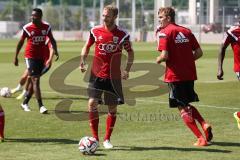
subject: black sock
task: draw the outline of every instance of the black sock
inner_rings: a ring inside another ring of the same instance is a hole
[[[42,99],[38,99],[40,100],[37,100],[39,107],[39,109],[42,105],[43,107]]]
[[[24,98],[23,104],[28,104],[29,100],[31,99],[32,95],[26,94],[26,96]]]

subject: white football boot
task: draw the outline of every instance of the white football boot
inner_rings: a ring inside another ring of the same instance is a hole
[[[39,110],[41,114],[47,114],[48,111],[46,107],[45,109],[45,106],[41,106]]]
[[[113,146],[110,142],[109,140],[105,140],[103,143],[104,148],[107,149],[112,149],[113,147]]]
[[[21,104],[21,108],[26,112],[30,112],[31,111],[28,105],[29,104]]]

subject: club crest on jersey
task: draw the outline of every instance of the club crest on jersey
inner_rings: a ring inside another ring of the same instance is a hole
[[[31,31],[31,35],[34,35],[36,33],[33,31]]]
[[[113,43],[116,43],[114,44],[118,43],[118,41],[119,37],[113,36]]]
[[[42,34],[45,35],[46,35],[46,30],[42,30]]]

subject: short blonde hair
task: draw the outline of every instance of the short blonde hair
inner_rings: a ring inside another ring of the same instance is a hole
[[[118,8],[113,5],[108,5],[103,8],[113,13],[113,16],[117,16],[118,14]]]
[[[163,7],[159,8],[158,14],[163,13],[164,13],[165,16],[169,16],[171,18],[171,22],[175,22],[175,10],[171,7]]]

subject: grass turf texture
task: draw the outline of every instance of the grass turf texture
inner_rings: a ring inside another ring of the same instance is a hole
[[[233,66],[232,51],[228,48],[224,65],[225,76],[223,81],[216,81],[218,45],[202,45],[204,56],[197,62],[198,78],[195,88],[200,98],[200,102],[195,104],[205,118],[213,127],[214,138],[211,146],[199,148],[192,145],[196,140],[193,135],[184,125],[178,114],[177,109],[168,109],[166,87],[161,81],[157,80],[156,84],[152,85],[145,80],[144,83],[136,82],[137,86],[132,87],[125,96],[126,100],[136,98],[136,104],[124,105],[118,108],[119,113],[115,129],[113,133],[111,141],[115,147],[113,150],[105,150],[102,146],[102,141],[105,131],[105,125],[106,113],[100,117],[99,133],[101,138],[100,147],[94,156],[83,156],[78,150],[78,142],[82,136],[91,135],[85,111],[87,110],[87,97],[76,93],[72,94],[60,93],[53,90],[49,85],[49,76],[60,66],[72,58],[79,56],[83,42],[58,42],[60,56],[60,60],[54,63],[52,68],[41,80],[41,85],[44,105],[49,109],[49,115],[43,115],[39,113],[36,102],[34,97],[30,102],[32,112],[27,113],[20,109],[20,105],[21,101],[14,99],[18,94],[13,95],[11,98],[0,98],[0,101],[5,111],[6,117],[6,124],[5,131],[6,141],[0,144],[0,159],[7,160],[28,160],[32,159],[39,160],[46,159],[50,160],[63,159],[125,159],[129,160],[166,159],[191,160],[214,159],[239,159],[239,150],[240,144],[239,131],[232,115],[235,111],[240,110],[239,104],[240,86],[232,70]],[[11,40],[0,40],[0,88],[6,86],[12,88],[16,86],[25,66],[22,55],[19,56],[20,63],[20,67],[15,67],[12,62],[17,41]],[[135,57],[135,63],[155,63],[155,58],[158,54],[155,50],[156,47],[154,43],[134,43]],[[83,81],[83,74],[76,68],[70,72],[64,82],[69,85],[86,88],[87,83]],[[69,112],[56,112],[58,103],[68,99],[73,102]],[[155,96],[141,95],[146,91],[157,88],[158,81],[160,85],[159,94]],[[131,72],[130,77],[138,78],[147,73],[147,68],[142,71]],[[142,96],[133,95],[136,92]]]

